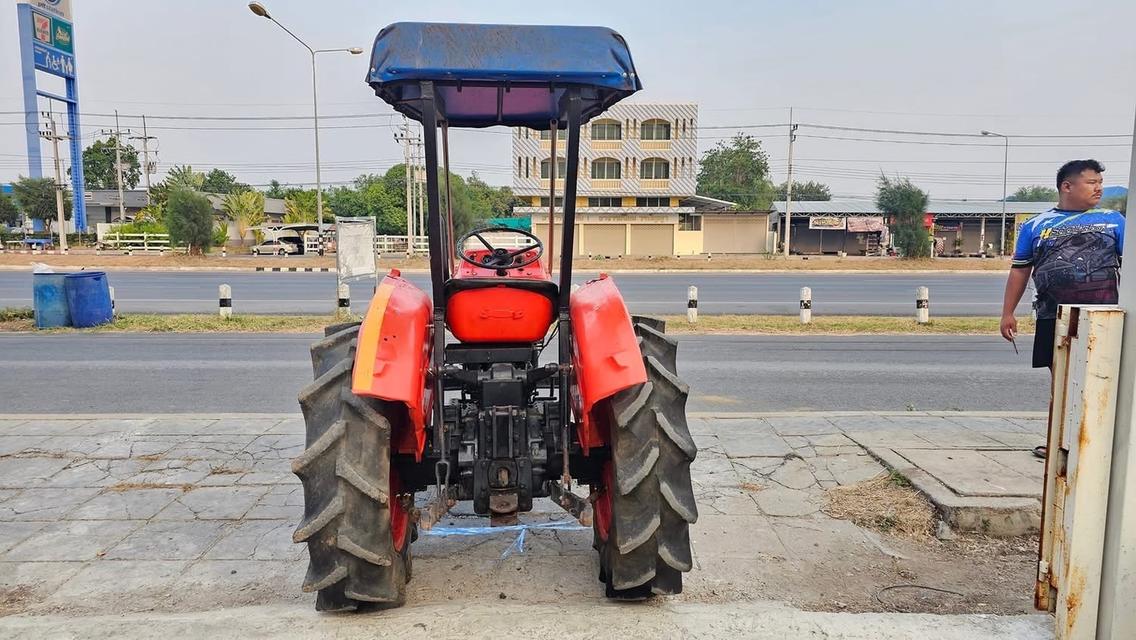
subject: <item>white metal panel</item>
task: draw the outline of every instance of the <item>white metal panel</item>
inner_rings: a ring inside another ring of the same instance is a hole
[[[1107,511],[1120,348],[1123,329],[1123,313],[1117,306],[1062,306],[1059,313],[1054,360],[1053,402],[1051,408],[1037,589],[1035,595],[1037,607],[1055,613],[1057,640],[1090,640],[1096,638],[1097,615],[1100,592],[1105,520]]]
[[[377,277],[377,270],[375,256],[375,219],[368,217],[344,218],[336,217],[337,267],[339,281],[359,277]]]

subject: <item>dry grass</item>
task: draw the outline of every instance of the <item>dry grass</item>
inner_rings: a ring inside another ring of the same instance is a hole
[[[936,518],[933,506],[900,475],[894,473],[889,475],[882,475],[867,481],[851,485],[835,487],[827,491],[824,512],[833,517],[850,521],[860,526],[915,540],[929,539],[933,535]]]
[[[999,331],[999,317],[935,317],[930,324],[919,325],[913,317],[855,316],[814,316],[811,324],[803,325],[796,316],[746,315],[701,315],[697,324],[689,324],[685,316],[665,316],[668,333],[773,334],[822,334],[845,335],[884,334],[960,334],[997,335]],[[1019,332],[1023,334],[1034,333],[1034,323],[1029,317],[1019,318]]]
[[[925,325],[919,325],[910,317],[845,316],[816,316],[810,325],[802,325],[796,316],[730,315],[702,315],[696,325],[688,325],[685,316],[664,316],[669,333],[680,334],[838,335],[900,335],[923,334],[998,335],[999,319],[992,317],[940,317]],[[43,330],[42,333],[85,332],[211,333],[218,332],[255,332],[306,333],[319,332],[327,325],[359,318],[333,315],[235,315],[228,319],[210,314],[124,314],[112,323],[89,329],[66,328]],[[0,332],[35,331],[30,310],[14,310],[0,309]],[[1023,335],[1034,332],[1034,323],[1027,317],[1019,319],[1019,330]]]
[[[576,259],[573,267],[582,271],[657,270],[687,270],[704,271],[715,270],[870,271],[1006,271],[1009,263],[998,259],[959,258],[928,260],[905,260],[896,258],[838,257],[832,256],[790,257],[756,255],[752,256],[681,257],[627,257],[612,259]],[[335,256],[313,256],[263,257],[231,255],[223,259],[218,252],[207,256],[169,255],[127,255],[107,252],[97,255],[91,250],[65,255],[0,254],[0,265],[28,267],[35,261],[58,267],[180,268],[189,267],[203,268],[308,267],[335,268]],[[380,272],[390,268],[409,269],[427,269],[429,265],[426,258],[389,257],[378,260]]]
[[[347,316],[319,315],[277,316],[273,315],[235,315],[227,319],[217,315],[195,314],[164,315],[160,314],[130,314],[117,317],[112,323],[86,329],[62,328],[41,330],[40,333],[87,333],[100,332],[187,333],[252,332],[301,333],[321,332],[325,326],[353,319]],[[25,331],[35,331],[34,321],[30,319],[0,320],[0,332]]]

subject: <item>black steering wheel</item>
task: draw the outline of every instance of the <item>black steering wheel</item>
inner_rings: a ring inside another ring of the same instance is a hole
[[[460,238],[457,244],[459,251],[458,255],[465,262],[478,267],[499,270],[520,269],[536,262],[541,258],[544,252],[544,246],[540,239],[530,232],[515,228],[500,226],[476,228]],[[532,245],[513,250],[495,247],[481,234],[502,232],[515,233],[532,240]],[[479,256],[463,249],[470,238],[476,238],[490,253]],[[535,249],[535,255],[524,258],[518,257]]]

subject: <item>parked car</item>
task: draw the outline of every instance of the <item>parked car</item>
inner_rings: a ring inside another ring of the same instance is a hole
[[[252,250],[253,255],[291,255],[300,253],[300,249],[298,245],[281,239],[279,240],[269,240],[253,247]]]

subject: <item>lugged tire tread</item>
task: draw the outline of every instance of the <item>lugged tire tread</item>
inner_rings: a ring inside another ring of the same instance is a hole
[[[312,345],[314,381],[301,391],[299,398],[307,429],[306,448],[293,462],[293,469],[305,489],[304,516],[293,537],[296,542],[307,542],[309,565],[303,588],[307,591],[317,590],[316,610],[337,611],[357,609],[362,601],[400,606],[405,601],[405,586],[408,576],[410,532],[403,553],[395,550],[391,535],[389,477],[391,428],[386,415],[396,408],[380,400],[355,396],[351,391],[351,378],[359,323],[329,327],[327,337]]]
[[[649,594],[676,594],[682,591],[682,574],[693,566],[688,526],[698,518],[689,465],[698,451],[686,422],[685,407],[690,388],[675,374],[677,342],[663,334],[661,324],[638,318],[635,327],[648,375],[648,382],[616,394],[610,402],[613,418],[612,449],[614,484],[612,494],[612,521],[608,541],[597,540],[601,556],[601,578],[607,582],[609,597],[639,599]]]

